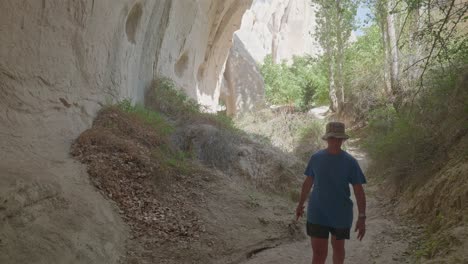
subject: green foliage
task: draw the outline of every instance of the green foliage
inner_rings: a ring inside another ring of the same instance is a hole
[[[193,158],[191,153],[184,152],[179,150],[175,150],[165,146],[161,146],[160,148],[153,150],[152,154],[152,158],[153,158],[159,161],[160,167],[161,170],[170,171],[174,170],[179,173],[184,174],[189,174],[194,168],[195,164],[189,161]]]
[[[384,50],[380,39],[381,35],[380,31],[377,25],[373,25],[363,30],[363,35],[358,37],[357,41],[351,44],[346,50],[345,77],[345,96],[347,102],[352,105],[352,109],[355,115],[359,116],[363,116],[369,111],[380,105],[385,104],[386,98],[383,87],[385,82],[384,77]]]
[[[167,78],[161,78],[154,81],[152,89],[148,95],[146,103],[148,105],[153,109],[172,117],[178,118],[189,117],[195,114],[200,113],[201,107],[197,102],[191,99],[181,90],[175,85],[173,81]]]
[[[118,109],[124,112],[129,113],[135,116],[151,126],[156,129],[163,136],[167,136],[173,132],[173,127],[165,120],[161,114],[155,111],[150,110],[139,104],[132,104],[131,100],[127,99],[124,99],[117,104]]]
[[[169,138],[175,131],[174,127],[168,122],[163,114],[157,111],[149,109],[139,104],[133,104],[128,98],[117,103],[116,108],[121,111],[128,114],[132,117],[148,125],[157,132],[158,136],[164,139],[156,146],[152,149],[151,158],[158,162],[160,171],[170,174],[174,172],[182,174],[189,174],[193,169],[194,164],[189,161],[192,159],[192,153],[182,151],[174,147],[170,142]],[[173,93],[174,95],[181,99],[185,99],[182,95]],[[188,107],[183,111],[189,111]],[[132,121],[135,119],[129,119]]]
[[[424,258],[429,259],[433,258],[438,255],[446,253],[449,249],[452,243],[449,238],[445,237],[436,237],[434,238],[429,238],[423,241],[422,242],[418,249],[414,252],[415,257],[419,259]]]
[[[173,81],[167,78],[161,78],[156,80],[155,80],[150,91],[147,95],[146,105],[152,109],[163,114],[169,118],[176,121],[188,123],[192,122],[207,123],[215,125],[221,128],[227,129],[233,132],[238,132],[240,131],[236,128],[232,119],[223,113],[211,113],[203,112],[205,109],[194,100],[189,97],[173,83]]]
[[[260,71],[265,81],[266,98],[269,103],[276,104],[286,104],[293,105],[304,110],[314,104],[322,104],[327,103],[328,95],[326,77],[322,61],[308,57],[294,57],[291,66],[284,61],[279,64],[273,63],[272,56],[268,55],[265,59],[264,63],[260,66]]]
[[[336,99],[331,100],[331,110],[341,112],[344,107],[344,84],[345,50],[352,31],[356,24],[355,18],[360,0],[343,0],[339,1],[317,0],[311,2],[318,4],[317,19],[317,26],[314,34],[324,51],[323,57],[328,71],[328,82],[330,87],[329,96]]]
[[[374,131],[378,131],[384,134],[390,133],[393,128],[398,117],[396,111],[393,106],[389,104],[383,107],[378,108],[373,110],[368,113],[368,121],[369,119],[368,129]]]
[[[265,81],[265,89],[266,97],[267,101],[273,104],[293,104],[300,100],[301,94],[301,88],[298,83],[293,73],[289,69],[289,68],[285,61],[280,64],[275,64],[272,59],[272,55],[268,55],[265,59],[263,64],[260,69],[260,73],[261,72]]]
[[[404,178],[412,182],[417,181],[423,175],[430,174],[431,166],[428,166],[427,161],[432,160],[434,156],[438,155],[438,161],[443,160],[444,154],[457,137],[468,131],[466,124],[466,114],[465,105],[468,98],[468,91],[460,88],[464,85],[458,82],[457,70],[449,73],[442,69],[431,72],[427,79],[434,79],[429,90],[425,90],[415,101],[413,105],[403,108],[397,113],[391,104],[369,112],[368,118],[369,122],[367,129],[370,135],[365,141],[365,145],[374,163],[373,167],[400,181]]]
[[[324,47],[335,49],[337,45],[343,44],[349,37],[356,24],[355,18],[358,6],[360,1],[354,0],[335,1],[321,0],[313,0],[313,2],[319,5],[319,10],[317,13],[317,22],[318,26],[315,35],[320,44]]]
[[[314,138],[312,139],[320,138],[324,133],[325,122],[318,120],[314,120],[311,122],[306,124],[298,130],[298,137],[301,138]]]
[[[323,58],[312,58],[308,56],[301,57],[299,56],[293,56],[293,62],[290,69],[296,77],[296,81],[301,88],[301,92],[300,107],[304,109],[311,105],[325,105],[329,103],[328,86],[325,64]]]
[[[431,259],[437,256],[441,256],[446,255],[453,246],[461,243],[455,237],[439,232],[448,220],[440,214],[433,218],[431,222],[425,229],[425,231],[414,252],[414,256],[418,259]]]
[[[368,128],[371,136],[367,138],[364,145],[367,150],[374,161],[374,167],[379,168],[378,171],[382,172],[387,176],[391,177],[399,182],[405,179],[413,182],[424,170],[429,169],[424,164],[434,156],[438,147],[434,140],[435,134],[432,125],[424,122],[417,116],[409,112],[405,114],[401,113],[398,116],[393,106],[390,105],[385,107],[374,110],[369,113],[369,124]]]

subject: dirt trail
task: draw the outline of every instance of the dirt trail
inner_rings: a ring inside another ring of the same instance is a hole
[[[411,241],[406,237],[408,231],[408,227],[402,226],[391,216],[379,200],[377,194],[377,187],[372,183],[372,178],[368,176],[369,183],[366,187],[368,216],[366,237],[361,242],[356,239],[355,233],[352,233],[351,238],[346,244],[346,263],[360,264],[375,263],[381,264],[400,263],[409,263],[408,257],[405,251]],[[278,247],[260,252],[242,264],[307,264],[311,263],[311,254],[310,241],[307,239],[303,241],[280,245]],[[358,147],[348,147],[348,152],[355,156],[364,170],[368,168],[368,160],[365,154]],[[329,255],[327,263],[332,263],[332,250],[329,246]],[[350,146],[356,146],[355,142],[351,142]]]

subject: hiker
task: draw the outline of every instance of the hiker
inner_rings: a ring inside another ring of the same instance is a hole
[[[333,264],[344,264],[345,254],[345,240],[350,238],[350,231],[353,221],[353,203],[350,197],[350,183],[353,187],[359,213],[356,223],[355,230],[358,239],[362,240],[365,234],[366,208],[366,202],[364,190],[362,184],[366,183],[365,177],[356,159],[341,148],[343,142],[350,137],[345,132],[345,125],[340,122],[329,122],[326,127],[326,134],[321,138],[327,141],[328,147],[312,155],[304,173],[306,177],[303,184],[300,200],[296,210],[297,221],[304,213],[304,204],[312,187],[312,192],[309,198],[307,210],[307,233],[311,238],[313,257],[312,264],[325,264],[328,252],[328,239],[331,232],[331,242],[333,250]]]

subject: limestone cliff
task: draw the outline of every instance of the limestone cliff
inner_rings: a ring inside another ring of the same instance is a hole
[[[236,33],[247,49],[257,62],[262,62],[266,55],[271,54],[277,63],[283,60],[289,60],[295,55],[302,55],[306,54],[315,55],[321,51],[319,45],[315,40],[312,34],[316,26],[316,20],[315,15],[316,9],[309,0],[255,0],[251,7],[245,14],[243,18],[241,28]]]
[[[256,64],[262,63],[266,55],[272,54],[275,63],[284,60],[290,61],[294,55],[317,55],[320,51],[319,45],[311,34],[316,28],[315,15],[316,9],[309,0],[255,0],[250,8],[243,17],[241,28],[235,34],[237,39],[233,44],[228,58],[224,75],[225,79],[222,88],[222,100],[226,105],[226,110],[228,114],[233,116],[253,109],[264,102],[264,83]]]
[[[234,116],[243,113],[256,110],[263,105],[265,91],[263,78],[260,73],[257,64],[251,55],[246,49],[244,45],[237,36],[234,36],[233,45],[226,63],[223,84],[221,90],[221,95],[220,100],[225,104],[226,112],[229,116]]]
[[[222,74],[231,43],[233,32],[239,28],[243,13],[251,5],[251,0],[162,0],[158,1],[114,0],[53,0],[31,1],[3,0],[0,9],[0,246],[0,263],[115,263],[123,252],[126,229],[112,205],[91,187],[85,168],[68,157],[70,143],[80,132],[89,127],[94,116],[103,105],[125,98],[142,102],[146,88],[155,77],[162,75],[170,77],[201,103],[213,108],[217,105]]]

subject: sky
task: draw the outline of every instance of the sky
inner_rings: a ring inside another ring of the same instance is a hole
[[[361,27],[365,27],[364,20],[366,20],[367,16],[370,12],[370,9],[367,7],[360,5],[357,11],[357,16],[359,23],[357,24]],[[354,31],[355,36],[362,36],[363,34],[362,30],[358,29]]]

